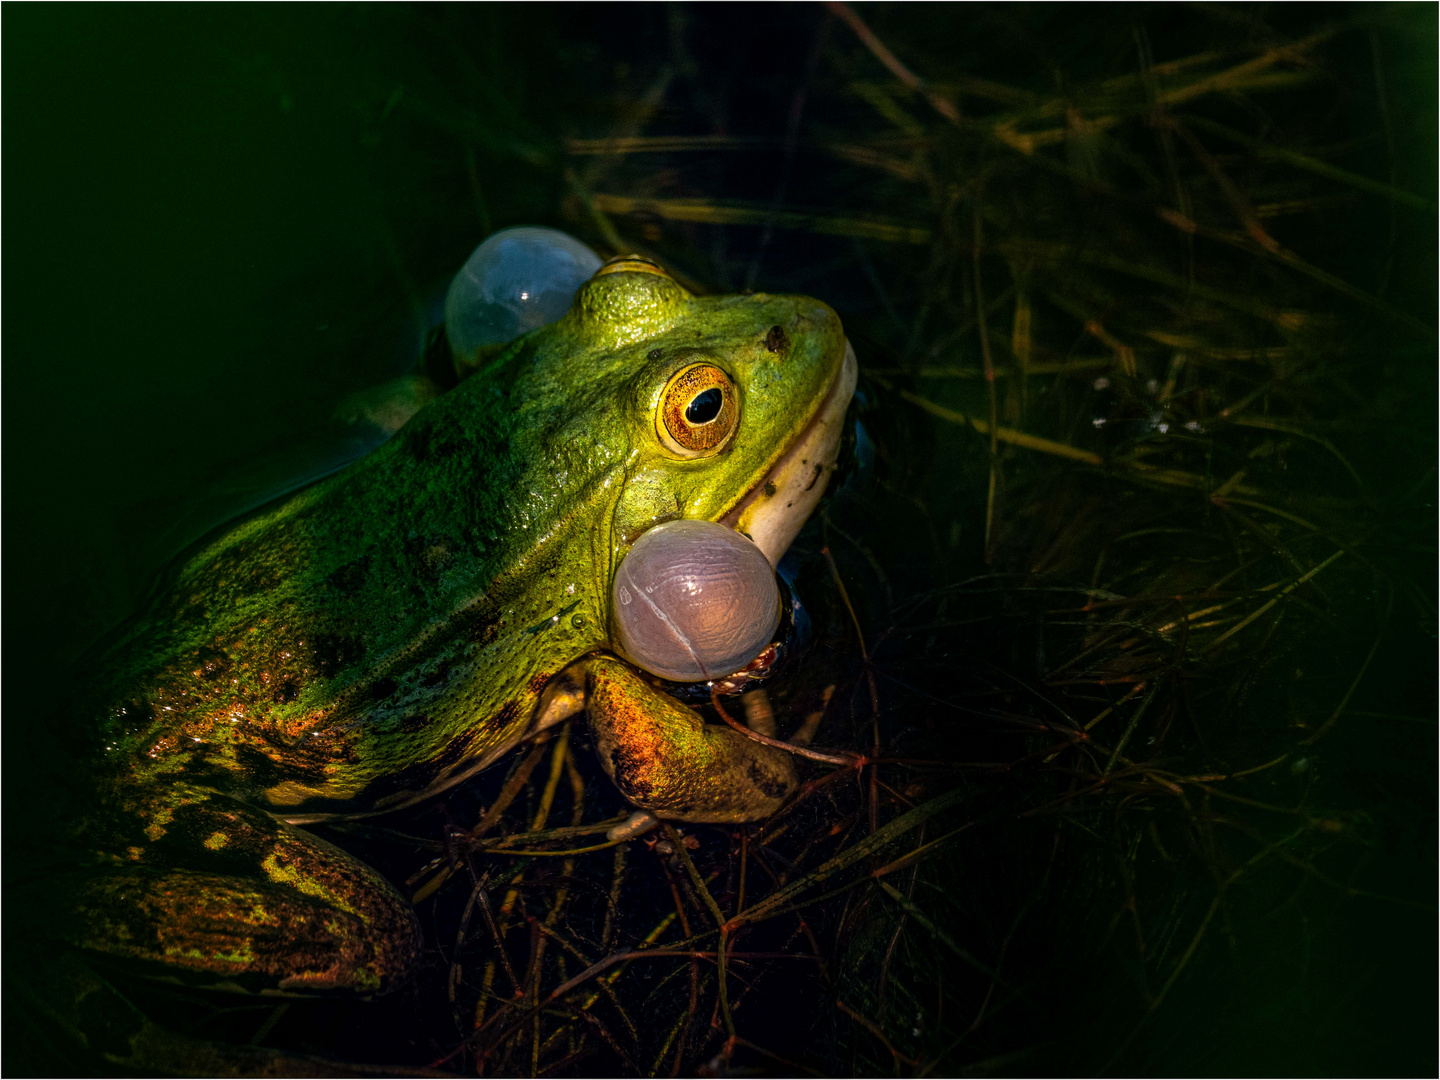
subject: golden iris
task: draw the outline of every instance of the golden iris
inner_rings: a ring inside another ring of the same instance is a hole
[[[727,374],[714,364],[697,363],[683,369],[671,378],[664,390],[657,415],[657,434],[668,447],[685,456],[696,456],[717,451],[726,443],[738,424],[738,399],[735,387]]]

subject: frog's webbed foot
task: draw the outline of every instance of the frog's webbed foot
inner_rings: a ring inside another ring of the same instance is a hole
[[[64,937],[73,945],[192,983],[255,992],[308,993],[337,991],[366,994],[385,991],[411,975],[422,947],[419,928],[410,905],[378,874],[343,851],[248,804],[215,792],[178,786],[130,803],[139,840],[116,865],[95,869],[74,882],[64,914]]]
[[[663,818],[686,822],[735,823],[757,820],[771,815],[797,787],[798,780],[790,754],[750,740],[732,728],[706,724],[696,712],[646,683],[629,665],[613,657],[599,656],[585,662],[585,703],[602,766],[628,801]]]

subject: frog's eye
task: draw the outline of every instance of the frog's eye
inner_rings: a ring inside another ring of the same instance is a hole
[[[716,452],[726,444],[737,426],[739,406],[736,388],[727,374],[714,364],[698,363],[685,368],[672,377],[664,389],[656,416],[657,435],[667,448],[683,457],[695,457]]]

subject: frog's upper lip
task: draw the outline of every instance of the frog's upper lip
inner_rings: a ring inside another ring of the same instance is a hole
[[[760,546],[773,565],[777,563],[823,493],[825,473],[833,467],[839,429],[854,389],[858,366],[852,345],[846,339],[845,352],[829,386],[809,419],[767,471],[719,518],[720,523],[745,533]],[[784,506],[779,506],[779,496],[786,496]],[[758,504],[764,492],[766,504]]]

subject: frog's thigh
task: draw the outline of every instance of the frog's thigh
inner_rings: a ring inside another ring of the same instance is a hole
[[[218,794],[198,792],[170,811],[160,835],[148,846],[129,849],[134,861],[89,877],[75,890],[68,937],[77,946],[130,960],[163,966],[203,985],[233,985],[248,990],[377,992],[409,977],[418,959],[421,944],[418,924],[409,905],[381,876],[343,851],[302,830],[280,823],[255,807]]]
[[[777,810],[798,782],[790,755],[756,742],[727,727],[706,724],[697,713],[647,684],[625,663],[607,656],[587,662],[586,707],[603,767],[628,801],[663,818],[694,822],[733,823],[762,819]]]

